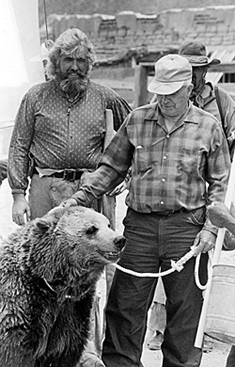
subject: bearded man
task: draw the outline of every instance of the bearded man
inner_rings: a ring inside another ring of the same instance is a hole
[[[103,150],[106,130],[105,115],[106,109],[111,109],[113,114],[114,130],[118,129],[131,109],[127,102],[111,89],[91,82],[89,75],[95,60],[95,55],[93,46],[84,33],[77,28],[67,30],[58,37],[50,51],[49,55],[48,72],[50,80],[33,87],[27,92],[22,101],[16,118],[9,150],[8,169],[9,183],[12,190],[13,200],[12,217],[14,222],[21,226],[27,220],[43,216],[51,209],[73,195],[78,189],[87,172],[94,171],[100,160]],[[28,200],[26,200],[26,192],[28,188],[29,178],[31,176]]]

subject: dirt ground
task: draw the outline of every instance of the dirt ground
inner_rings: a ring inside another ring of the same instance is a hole
[[[11,221],[11,211],[12,201],[9,187],[7,181],[5,180],[2,185],[0,191],[0,234],[3,238],[7,238],[10,233],[18,227]],[[226,344],[220,342],[214,341],[214,345],[213,350],[209,353],[203,353],[201,367],[224,367],[226,359],[230,346]],[[145,344],[143,351],[142,360],[144,367],[161,367],[162,356],[161,351],[150,351]],[[122,220],[125,214],[126,208],[124,203],[125,195],[126,194],[122,194],[118,199],[117,204],[117,230],[121,233],[123,228],[122,224]],[[228,264],[235,265],[235,250],[230,252],[222,252],[220,262]]]

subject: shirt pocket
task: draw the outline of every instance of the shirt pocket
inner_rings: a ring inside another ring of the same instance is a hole
[[[151,169],[157,162],[157,153],[154,145],[146,146],[139,145],[135,148],[134,161],[134,165],[138,173],[142,173],[147,171]]]
[[[200,162],[201,158],[200,150],[197,148],[191,149],[183,148],[179,164],[179,171],[180,171],[190,176],[190,177],[193,176],[198,175]]]

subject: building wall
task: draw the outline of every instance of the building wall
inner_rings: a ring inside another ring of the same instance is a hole
[[[70,27],[78,27],[86,33],[96,47],[97,54],[99,59],[105,59],[119,54],[128,49],[143,49],[149,53],[159,51],[177,48],[184,40],[197,39],[205,42],[209,49],[228,48],[234,48],[235,42],[235,5],[227,7],[208,7],[202,8],[170,10],[164,11],[158,14],[146,15],[140,13],[128,12],[124,12],[113,15],[80,15],[76,14],[71,16],[67,15],[51,15],[48,20],[49,37],[53,39],[57,38],[63,31]]]
[[[234,5],[234,0],[65,0],[45,0],[47,13],[49,15],[53,13],[58,14],[92,14],[99,13],[116,15],[115,14],[126,10],[148,14],[152,14],[160,12],[163,10],[174,8],[191,8],[208,6],[227,5]],[[40,17],[43,22],[43,10],[44,0],[39,0]]]

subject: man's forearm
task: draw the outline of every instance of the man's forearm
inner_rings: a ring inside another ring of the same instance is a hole
[[[228,230],[235,236],[235,218],[232,217],[231,214],[228,214],[226,220],[227,221],[223,221],[223,226]]]
[[[86,181],[77,192],[71,197],[80,205],[87,206],[95,199],[99,199],[107,192],[111,190],[115,187],[121,182],[122,182],[125,176],[123,177],[116,171],[112,168],[106,165],[102,165],[95,171],[87,176]]]

